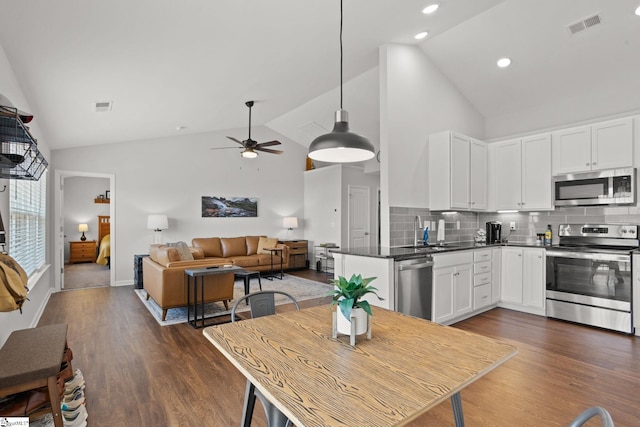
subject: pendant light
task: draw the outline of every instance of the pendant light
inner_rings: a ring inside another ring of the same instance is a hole
[[[362,136],[349,131],[348,118],[348,112],[342,109],[343,93],[343,53],[342,38],[343,16],[343,2],[340,0],[340,110],[336,111],[335,116],[335,123],[333,129],[330,133],[317,137],[311,144],[309,148],[309,157],[314,160],[336,163],[346,163],[364,161],[375,157],[375,149],[369,140]]]

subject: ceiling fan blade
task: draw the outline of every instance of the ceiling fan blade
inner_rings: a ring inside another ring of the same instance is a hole
[[[242,147],[212,147],[214,148],[210,148],[210,150],[214,150],[229,149],[234,149],[239,150],[237,149],[242,149]]]
[[[245,145],[244,142],[242,142],[237,139],[233,137],[227,136],[227,138],[244,146]]]
[[[254,150],[256,151],[260,151],[275,154],[281,154],[284,152],[280,150],[278,150],[268,149],[259,147],[255,147]]]
[[[260,143],[256,146],[261,147],[265,147],[270,146],[279,145],[282,143],[280,142],[275,140],[273,141],[266,142],[262,143]]]

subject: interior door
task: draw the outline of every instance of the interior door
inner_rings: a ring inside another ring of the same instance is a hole
[[[349,193],[349,203],[348,207],[349,213],[349,248],[367,247],[370,246],[370,191],[369,187],[353,186],[349,185],[348,189]]]

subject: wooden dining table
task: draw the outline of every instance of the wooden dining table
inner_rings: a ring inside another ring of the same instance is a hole
[[[372,322],[372,337],[369,341],[365,335],[358,336],[354,347],[349,344],[349,336],[332,337],[332,314],[330,305],[320,305],[310,308],[205,328],[203,333],[224,356],[278,409],[298,427],[327,426],[403,426],[445,400],[451,399],[456,427],[464,425],[460,391],[503,363],[516,354],[517,348],[500,341],[374,306]]]

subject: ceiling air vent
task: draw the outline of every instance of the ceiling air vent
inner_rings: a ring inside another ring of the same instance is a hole
[[[111,111],[112,107],[112,102],[110,101],[108,102],[96,102],[95,105],[95,111],[98,112],[107,112]]]
[[[601,24],[601,18],[599,14],[597,14],[592,16],[574,23],[567,26],[568,32],[569,30],[570,35],[574,35],[585,30],[595,26]]]

